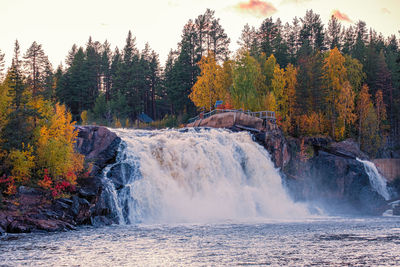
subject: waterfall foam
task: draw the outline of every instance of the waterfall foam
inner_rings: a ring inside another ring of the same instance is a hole
[[[362,163],[367,174],[372,188],[378,193],[386,200],[390,200],[390,195],[389,191],[387,187],[387,182],[385,178],[380,174],[376,167],[374,163],[366,160],[362,160],[357,158],[357,162],[358,161]]]
[[[251,135],[245,132],[234,133],[226,130],[218,129],[191,129],[147,131],[142,130],[112,129],[123,141],[125,147],[120,151],[116,163],[105,172],[105,179],[110,176],[110,169],[117,166],[121,169],[118,179],[122,185],[114,186],[109,190],[117,191],[118,199],[115,203],[117,212],[121,222],[131,223],[140,222],[212,222],[228,220],[269,219],[280,219],[301,218],[309,215],[306,206],[292,201],[283,187],[279,172],[275,169],[268,153],[264,148],[253,141]]]

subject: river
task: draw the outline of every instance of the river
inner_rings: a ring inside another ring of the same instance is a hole
[[[294,203],[282,183],[280,173],[274,166],[267,151],[253,141],[249,134],[210,129],[151,131],[115,130],[123,140],[116,162],[104,170],[104,180],[114,215],[118,218],[120,225],[98,228],[82,227],[75,231],[55,233],[10,234],[0,238],[0,266],[7,266],[214,266],[269,265],[283,266],[314,265],[322,266],[331,265],[400,265],[400,217],[330,217],[305,203]]]
[[[35,266],[180,266],[184,265],[199,266],[275,265],[316,265],[320,266],[327,265],[400,265],[400,217],[363,217],[359,218],[322,217],[295,221],[276,221],[206,224],[148,224],[126,225],[97,228],[80,228],[76,231],[56,233],[10,234],[0,239],[0,266],[18,266],[22,265]]]

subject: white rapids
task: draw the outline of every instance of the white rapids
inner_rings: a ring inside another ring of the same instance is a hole
[[[134,223],[138,222],[153,223],[186,222],[190,223],[250,220],[255,219],[292,219],[308,217],[307,207],[303,204],[293,202],[288,195],[282,184],[282,180],[268,153],[264,148],[253,141],[251,135],[246,132],[235,133],[220,129],[188,129],[176,130],[172,129],[152,131],[123,129],[112,129],[123,141],[116,164],[123,164],[133,169],[129,171],[122,171],[125,186],[118,190],[118,199],[115,203],[117,211],[125,210],[117,213],[121,223]],[[104,178],[108,180],[106,172]]]
[[[370,183],[372,188],[378,193],[386,200],[390,200],[390,193],[387,187],[387,181],[379,172],[376,167],[374,163],[366,160],[362,160],[357,158],[357,161],[361,162],[364,166],[364,168],[369,178]]]

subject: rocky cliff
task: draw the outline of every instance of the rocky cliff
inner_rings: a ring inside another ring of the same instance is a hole
[[[277,125],[268,121],[263,123],[261,119],[255,118],[245,114],[224,113],[215,115],[203,120],[199,120],[186,126],[191,127],[205,127],[226,128],[237,131],[244,130],[252,132],[256,141],[265,147],[269,152],[273,161],[285,177],[286,184],[293,198],[300,201],[314,201],[322,204],[326,210],[337,213],[381,214],[387,207],[386,201],[370,187],[369,178],[364,169],[363,164],[355,159],[368,159],[367,155],[361,151],[358,145],[352,139],[341,142],[333,142],[330,138],[322,137],[295,138],[285,137]]]
[[[318,137],[320,138],[289,139],[289,144],[291,155],[291,160],[284,171],[287,177],[287,185],[295,199],[300,200],[314,201],[322,204],[325,209],[333,213],[368,214],[373,214],[380,215],[384,210],[388,208],[387,204],[383,197],[373,190],[370,184],[369,178],[362,163],[355,158],[369,159],[359,148],[356,142],[349,140],[338,142],[334,142],[329,138]]]

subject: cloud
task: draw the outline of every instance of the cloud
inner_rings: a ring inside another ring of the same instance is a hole
[[[390,10],[386,8],[382,8],[381,11],[382,13],[387,14],[391,14],[391,11]]]
[[[249,0],[249,2],[242,2],[236,5],[235,9],[241,12],[253,15],[259,17],[263,17],[268,16],[274,14],[277,10],[272,4],[264,1],[258,0]]]
[[[339,20],[348,22],[352,23],[352,20],[348,17],[349,16],[343,13],[338,10],[334,10],[333,12],[332,10],[332,16],[336,17]]]
[[[298,5],[304,3],[312,1],[310,0],[284,0],[280,3],[283,4],[291,4],[293,3]]]

